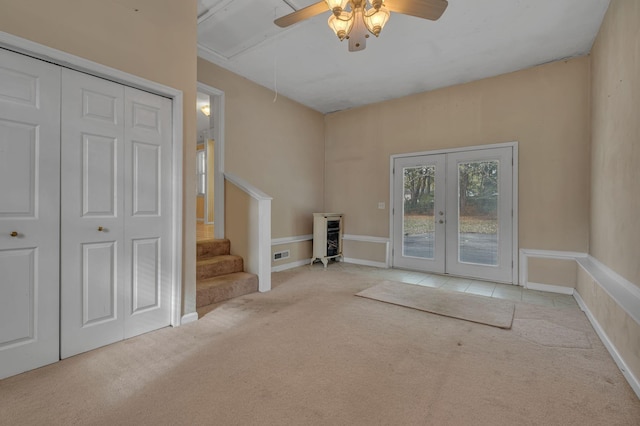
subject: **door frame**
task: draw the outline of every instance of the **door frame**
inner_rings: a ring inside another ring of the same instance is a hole
[[[123,71],[100,64],[74,55],[0,31],[0,47],[57,65],[68,68],[168,98],[172,101],[172,228],[172,288],[171,325],[175,327],[181,325],[182,301],[182,217],[183,175],[182,169],[183,159],[183,92],[168,86],[163,85]]]
[[[512,230],[512,253],[513,265],[511,277],[512,284],[518,285],[519,283],[518,229],[518,220],[519,216],[518,211],[518,162],[518,141],[485,145],[468,146],[464,147],[434,150],[399,154],[393,154],[390,156],[389,179],[390,196],[389,197],[389,205],[392,206],[389,210],[389,225],[390,247],[394,247],[395,238],[397,237],[394,233],[394,210],[393,206],[394,198],[394,163],[396,159],[417,156],[443,154],[497,148],[503,148],[508,147],[512,148],[513,155],[512,178],[512,199],[513,207]],[[390,266],[393,267],[393,256],[390,256]]]
[[[198,82],[197,87],[198,92],[206,94],[210,96],[210,102],[214,104],[211,110],[215,112],[213,134],[211,135],[215,142],[214,147],[214,232],[214,238],[219,239],[223,239],[225,222],[224,213],[224,176],[225,128],[225,116],[224,112],[225,106],[225,97],[224,92],[211,86]],[[208,213],[208,187],[207,187],[205,199],[205,223],[207,223]],[[205,154],[208,158],[208,144],[205,144]]]

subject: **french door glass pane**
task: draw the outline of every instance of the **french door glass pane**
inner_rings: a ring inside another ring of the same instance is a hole
[[[435,220],[434,210],[435,166],[418,166],[403,168],[404,184],[403,221],[403,256],[416,257],[426,259],[434,259],[434,242]]]
[[[477,161],[458,164],[458,258],[459,262],[486,265],[498,265],[498,179],[499,161]]]

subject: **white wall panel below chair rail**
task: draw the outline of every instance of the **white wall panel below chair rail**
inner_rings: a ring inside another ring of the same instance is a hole
[[[350,241],[377,244],[384,244],[385,256],[385,261],[381,262],[368,259],[361,259],[349,256],[348,252],[345,253],[344,262],[368,266],[384,268],[388,268],[390,256],[389,249],[389,239],[384,237],[367,236],[350,234],[343,234],[343,241]],[[313,240],[313,234],[306,234],[297,236],[278,238],[270,240],[272,247],[288,244],[298,243]],[[272,267],[272,272],[278,272],[306,265],[310,263],[310,259],[293,261]]]

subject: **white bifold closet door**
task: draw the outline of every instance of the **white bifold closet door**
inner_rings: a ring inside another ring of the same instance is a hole
[[[171,100],[68,69],[62,69],[61,234],[61,354],[63,358],[171,324],[171,241]]]
[[[60,105],[60,67],[0,49],[0,379],[54,362],[59,359],[59,249]]]

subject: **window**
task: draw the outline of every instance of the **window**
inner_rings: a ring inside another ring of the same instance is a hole
[[[196,171],[197,177],[197,196],[204,196],[206,192],[206,154],[204,150],[198,150],[197,153]]]

